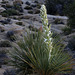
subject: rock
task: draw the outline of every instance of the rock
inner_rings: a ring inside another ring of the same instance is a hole
[[[30,5],[30,2],[28,1],[27,0],[25,4]]]
[[[7,37],[13,36],[14,35],[14,31],[8,31],[7,33]]]
[[[2,11],[7,10],[5,8],[1,7],[0,8],[0,12],[4,12]]]

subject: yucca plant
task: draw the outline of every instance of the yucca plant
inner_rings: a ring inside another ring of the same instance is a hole
[[[69,73],[72,69],[73,64],[71,63],[72,61],[71,56],[70,56],[66,53],[63,51],[64,47],[62,47],[62,45],[57,42],[54,41],[54,38],[52,38],[52,32],[50,30],[50,25],[48,28],[48,21],[46,11],[46,9],[44,5],[42,5],[40,10],[41,14],[40,15],[42,19],[42,22],[43,26],[41,30],[38,31],[40,32],[35,33],[35,34],[27,32],[27,36],[24,36],[24,39],[17,43],[18,47],[15,47],[15,45],[13,51],[10,51],[9,56],[10,54],[10,58],[11,64],[12,65],[18,68],[19,70],[20,68],[20,70],[19,74],[21,75],[25,75],[30,73],[28,72],[37,73],[39,75],[54,75],[58,73]]]

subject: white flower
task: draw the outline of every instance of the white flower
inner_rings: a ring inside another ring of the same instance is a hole
[[[53,38],[49,38],[50,42],[52,39]]]
[[[51,34],[51,31],[49,31],[49,34]]]
[[[46,18],[45,14],[44,17],[45,18]]]
[[[46,29],[48,29],[48,26],[46,26]]]
[[[51,35],[49,34],[48,32],[47,36]]]
[[[43,31],[46,32],[46,30]]]
[[[51,44],[52,46],[52,41]]]
[[[44,42],[48,41],[46,40],[48,39],[44,39]]]
[[[46,25],[46,21],[44,21],[45,26]]]

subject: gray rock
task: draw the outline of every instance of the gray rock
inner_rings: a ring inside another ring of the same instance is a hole
[[[14,31],[8,31],[6,35],[8,36],[6,37],[10,37],[14,35]]]

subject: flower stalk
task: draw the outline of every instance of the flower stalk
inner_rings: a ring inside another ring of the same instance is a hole
[[[52,37],[52,32],[50,30],[51,26],[50,24],[48,28],[48,22],[47,13],[45,5],[42,5],[40,11],[40,15],[42,20],[43,28],[44,33],[43,31],[44,35],[43,38],[44,36],[44,43],[45,41],[50,49],[48,50],[50,50],[49,57],[51,56],[52,48],[52,39],[51,35]]]

